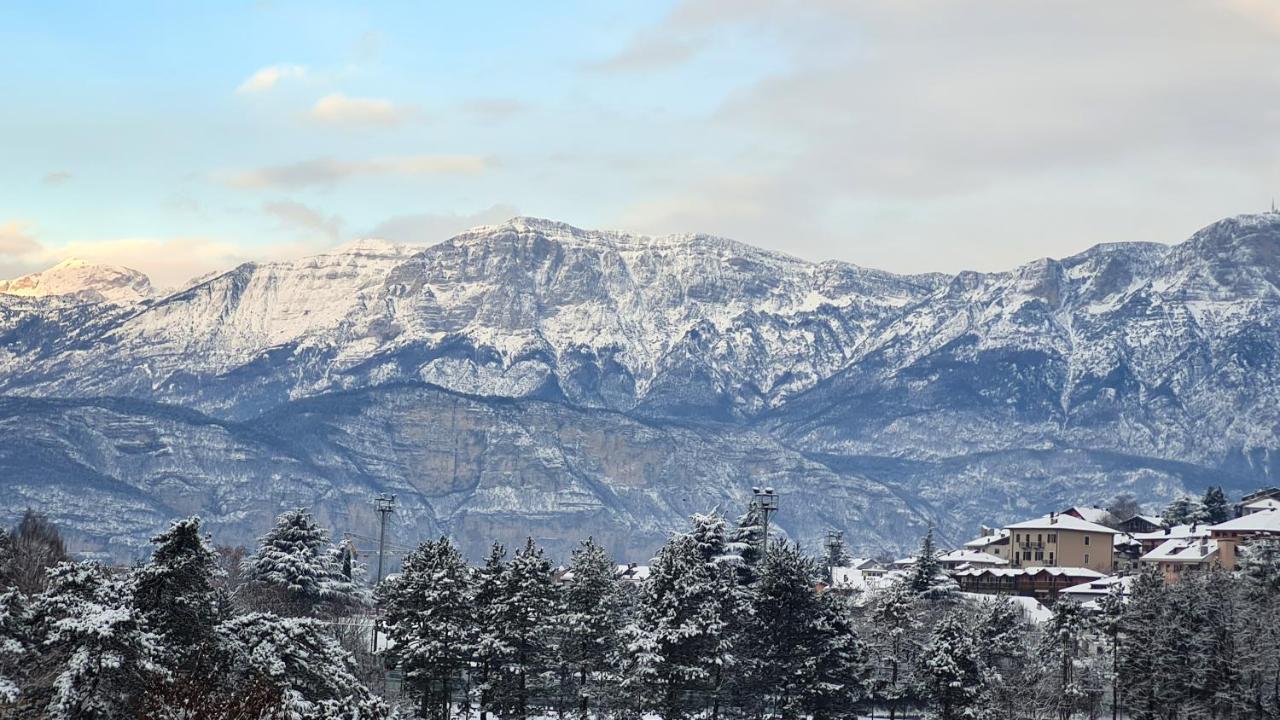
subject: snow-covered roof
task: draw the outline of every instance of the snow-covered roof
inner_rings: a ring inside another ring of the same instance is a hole
[[[1141,519],[1153,525],[1159,526],[1163,524],[1163,520],[1161,517],[1152,515],[1137,514],[1123,521],[1127,522],[1135,518]]]
[[[1063,511],[1062,515],[1073,511],[1086,521],[1098,524],[1103,524],[1112,519],[1111,513],[1104,509],[1093,507],[1075,506]]]
[[[968,563],[972,565],[1007,565],[1008,561],[997,556],[984,552],[966,549],[956,549],[942,555],[938,559],[943,562],[954,563]]]
[[[981,548],[1004,540],[1009,537],[1009,531],[1005,529],[998,529],[992,534],[983,536],[969,541],[964,544],[965,547],[974,548]]]
[[[1110,575],[1067,588],[1060,591],[1060,595],[1065,595],[1080,599],[1107,595],[1118,585],[1127,593],[1135,578],[1131,576]]]
[[[863,569],[875,569],[880,568],[880,563],[872,558],[855,558],[848,562],[846,567],[850,567],[862,570]]]
[[[1198,563],[1207,561],[1215,557],[1218,552],[1218,541],[1206,538],[1183,538],[1167,540],[1156,548],[1142,557],[1143,562],[1179,562]]]
[[[1141,545],[1140,541],[1135,538],[1134,535],[1127,533],[1122,533],[1114,539],[1114,543],[1116,546],[1127,545]]]
[[[1249,532],[1280,533],[1280,509],[1269,509],[1248,514],[1213,526],[1209,529],[1215,532]]]
[[[1078,518],[1070,515],[1054,514],[1005,526],[1007,530],[1024,530],[1031,529],[1083,531],[1110,534],[1115,535],[1117,531],[1099,524]]]
[[[1027,620],[1035,624],[1040,624],[1052,618],[1052,611],[1045,606],[1036,599],[1031,597],[1008,595],[995,596],[985,594],[960,592],[960,597],[978,604],[987,604],[1004,601],[1012,604],[1022,611]]]
[[[1251,512],[1263,511],[1267,510],[1280,509],[1280,501],[1272,498],[1265,498],[1247,504],[1243,506],[1244,510]]]
[[[831,568],[832,581],[831,588],[837,590],[864,590],[881,588],[895,581],[897,577],[891,577],[881,573],[866,573],[860,568],[844,566]]]
[[[616,566],[615,576],[620,579],[636,581],[641,581],[647,579],[650,574],[650,568],[648,565],[628,564],[621,564]]]
[[[1209,537],[1209,526],[1202,524],[1194,525],[1178,525],[1146,533],[1136,533],[1132,536],[1140,541],[1161,540],[1187,538]]]

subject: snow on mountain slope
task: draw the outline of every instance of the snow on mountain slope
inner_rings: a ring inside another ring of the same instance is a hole
[[[69,258],[49,269],[10,280],[0,280],[0,294],[28,297],[62,296],[83,302],[125,305],[152,298],[157,294],[146,275],[134,270],[119,266],[92,264],[77,258]]]

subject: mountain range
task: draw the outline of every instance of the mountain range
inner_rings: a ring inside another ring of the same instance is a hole
[[[420,248],[366,239],[299,261],[246,264],[161,293],[137,271],[74,261],[0,285],[0,518],[10,520],[29,505],[51,514],[85,550],[132,557],[167,518],[199,512],[220,542],[251,543],[281,508],[308,505],[330,526],[363,540],[377,534],[371,495],[394,492],[399,506],[388,533],[399,550],[433,534],[450,533],[475,557],[494,538],[514,543],[530,533],[559,555],[588,533],[606,542],[620,559],[642,561],[692,511],[742,512],[753,486],[770,485],[782,494],[778,531],[814,549],[827,529],[839,529],[857,553],[902,552],[931,526],[945,543],[966,540],[980,522],[993,524],[1131,492],[1152,505],[1214,483],[1233,493],[1271,482],[1280,471],[1280,213],[1222,219],[1179,244],[1115,243],[997,273],[898,275],[840,262],[810,262],[708,235],[648,237],[520,217]]]

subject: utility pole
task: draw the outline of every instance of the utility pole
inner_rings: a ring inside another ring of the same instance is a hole
[[[378,495],[374,500],[375,509],[380,517],[379,546],[376,579],[374,588],[383,580],[385,548],[385,538],[387,519],[388,515],[395,512],[395,495],[388,495],[384,493]],[[375,613],[371,644],[371,651],[376,653],[378,648],[378,639],[380,608]]]
[[[760,510],[762,515],[764,528],[762,539],[761,555],[767,555],[769,540],[769,518],[772,513],[777,511],[779,498],[772,487],[761,488],[753,486],[752,490],[756,505]]]

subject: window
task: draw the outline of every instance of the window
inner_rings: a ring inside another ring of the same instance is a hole
[[[1050,533],[1048,536],[1048,542],[1051,543],[1055,543],[1057,542],[1056,533]]]
[[[1015,542],[1021,542],[1021,537],[1020,533],[1016,533],[1018,534],[1015,534]]]
[[[1089,544],[1090,546],[1090,536],[1086,535],[1084,538],[1084,545],[1088,546]]]
[[[1087,565],[1089,564],[1089,556],[1086,552],[1086,554],[1084,554],[1084,564]]]
[[[1038,543],[1043,542],[1043,535],[1041,534],[1037,534],[1037,541]]]
[[[1023,559],[1026,560],[1030,560],[1031,558],[1031,552],[1029,551],[1024,551],[1023,554]]]
[[[1039,560],[1037,561],[1043,560],[1043,551],[1036,551],[1035,554],[1035,560]]]
[[[1054,553],[1050,552],[1048,558],[1049,556],[1049,561],[1051,564],[1054,560]]]

